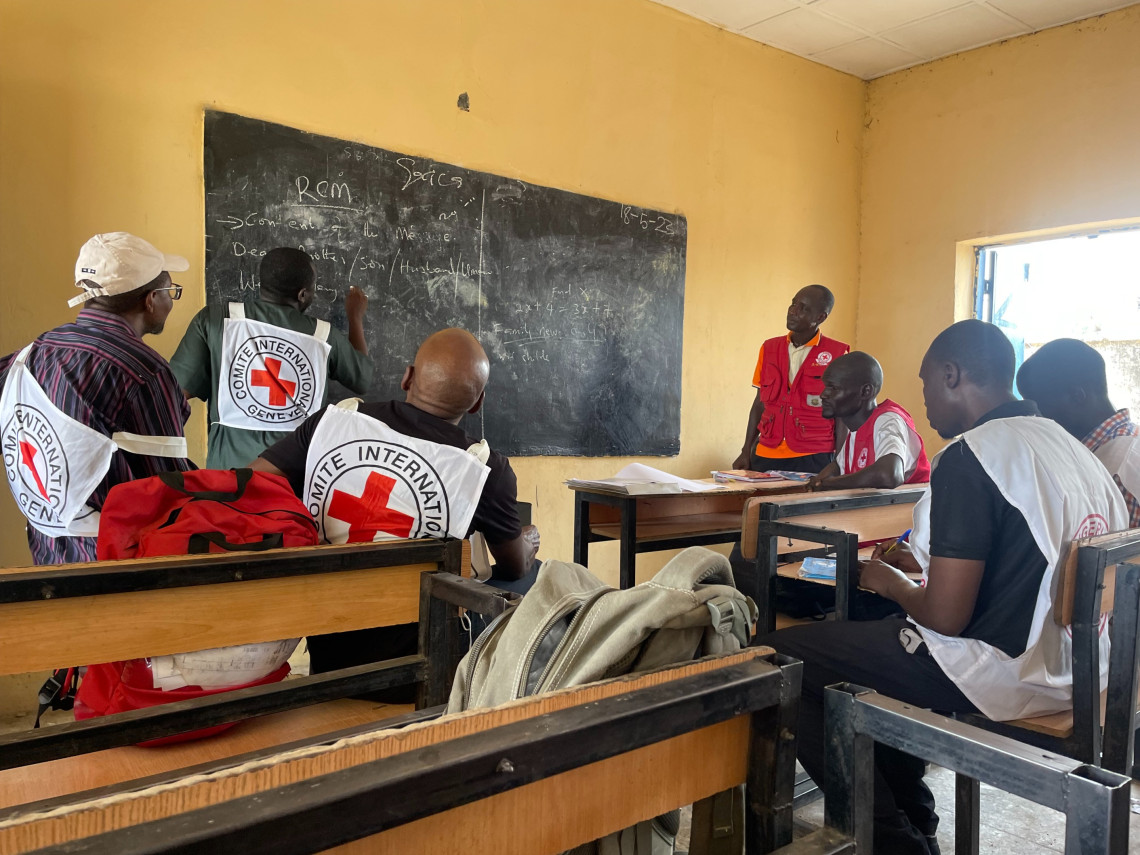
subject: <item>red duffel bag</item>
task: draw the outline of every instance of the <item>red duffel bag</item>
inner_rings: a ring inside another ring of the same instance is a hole
[[[172,472],[117,485],[110,490],[101,513],[97,549],[98,560],[234,551],[260,551],[274,548],[315,545],[318,541],[316,524],[283,477],[248,469]],[[242,661],[249,670],[234,670],[234,682],[221,686],[180,685],[175,688],[160,687],[178,684],[182,658],[195,661],[184,668],[188,675],[215,651],[89,665],[75,697],[74,714],[78,720],[280,681],[289,673],[288,642],[270,642],[216,650],[218,661],[229,666]],[[230,723],[141,743],[155,745],[204,737],[232,727]],[[158,676],[153,665],[162,660],[163,674]]]

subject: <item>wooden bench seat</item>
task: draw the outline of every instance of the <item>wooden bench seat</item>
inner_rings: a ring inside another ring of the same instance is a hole
[[[612,680],[394,729],[369,729],[330,743],[311,743],[275,753],[196,767],[192,776],[99,791],[0,814],[0,851],[14,854],[67,842],[91,852],[121,852],[128,841],[153,840],[157,851],[196,840],[202,851],[276,852],[287,839],[290,851],[322,851],[336,844],[338,853],[483,852],[498,855],[551,855],[653,816],[743,784],[749,786],[747,834],[752,852],[768,851],[791,841],[791,795],[794,772],[794,735],[800,666],[761,647],[642,675]]]

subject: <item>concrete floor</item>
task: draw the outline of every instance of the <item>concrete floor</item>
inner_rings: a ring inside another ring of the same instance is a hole
[[[983,784],[981,788],[980,852],[998,855],[1035,855],[1064,852],[1064,815]],[[951,855],[954,850],[954,796],[955,776],[951,770],[933,766],[925,778],[935,796],[940,820],[938,839],[942,852]],[[823,804],[822,799],[799,809],[795,814],[796,836],[815,830],[823,824]],[[1132,813],[1130,817],[1130,852],[1140,853],[1140,782],[1134,781],[1132,787]]]

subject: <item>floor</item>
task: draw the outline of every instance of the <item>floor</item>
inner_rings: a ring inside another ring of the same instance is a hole
[[[983,784],[981,788],[980,852],[1004,855],[1034,855],[1064,852],[1064,815]],[[926,779],[939,806],[940,826],[938,837],[941,851],[947,855],[954,852],[954,796],[955,776],[951,770],[933,766]],[[823,804],[821,800],[800,808],[795,814],[795,832],[797,837],[821,826],[823,822]],[[1130,852],[1140,852],[1140,782],[1134,781],[1132,785],[1132,812],[1130,818]]]

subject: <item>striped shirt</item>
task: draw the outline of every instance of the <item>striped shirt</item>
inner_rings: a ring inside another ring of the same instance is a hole
[[[1140,427],[1131,421],[1129,410],[1125,408],[1117,411],[1082,439],[1083,444],[1095,454],[1100,447],[1110,440],[1122,437],[1132,437],[1140,435]],[[1120,477],[1114,472],[1112,476],[1123,495],[1130,517],[1130,528],[1140,527],[1140,502],[1135,495],[1125,487]]]
[[[108,436],[118,431],[157,436],[181,436],[190,410],[166,360],[150,347],[121,316],[91,308],[83,308],[74,323],[65,324],[38,337],[25,363],[50,400],[70,417]],[[187,470],[195,467],[189,460],[144,456],[121,451],[114,453],[108,473],[86,502],[90,507],[100,510],[111,486],[171,470]],[[27,525],[29,547],[36,565],[96,561],[96,539],[91,537],[50,537]],[[5,377],[16,353],[0,359],[0,376]]]

